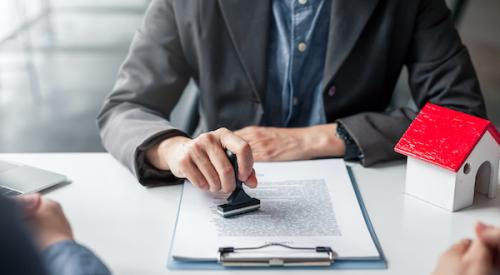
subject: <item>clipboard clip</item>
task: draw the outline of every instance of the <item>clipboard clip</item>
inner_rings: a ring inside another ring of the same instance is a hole
[[[264,245],[253,247],[243,247],[239,248],[231,247],[220,247],[218,251],[218,263],[227,267],[282,267],[315,266],[329,266],[335,262],[336,253],[329,247],[324,246],[310,247],[300,247],[292,246],[280,243],[269,243]],[[266,256],[252,256],[251,254],[243,256],[241,253],[254,251],[269,247],[280,247],[292,250],[296,252],[305,252],[298,256],[290,255],[284,255],[278,256],[274,255]],[[304,253],[313,253],[318,255],[312,256],[304,256]]]

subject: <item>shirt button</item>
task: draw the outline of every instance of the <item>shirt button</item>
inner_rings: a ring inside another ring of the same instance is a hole
[[[330,96],[334,96],[336,92],[336,88],[335,86],[331,86],[328,91],[328,95]]]
[[[308,0],[298,0],[299,4],[303,5],[307,4]]]
[[[298,105],[298,101],[299,101],[297,97],[293,97],[293,105],[296,106]]]
[[[297,47],[300,52],[304,52],[306,50],[307,46],[304,42],[300,42],[302,43],[299,43]]]

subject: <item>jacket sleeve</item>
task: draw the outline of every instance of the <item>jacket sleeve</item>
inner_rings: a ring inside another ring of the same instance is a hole
[[[107,97],[97,119],[103,146],[116,158],[136,175],[142,185],[172,184],[178,181],[169,171],[160,171],[152,167],[147,161],[145,155],[146,150],[161,140],[178,135],[187,135],[173,126],[168,119],[172,110],[179,99],[191,76],[189,68],[183,54],[171,1],[165,0],[153,0],[148,9],[141,25],[135,34],[126,59],[119,70],[117,81],[112,91]]]
[[[463,44],[453,24],[450,12],[443,0],[422,0],[420,3],[413,34],[412,41],[406,60],[406,65],[409,72],[409,82],[412,95],[419,109],[429,102],[485,118],[486,112],[477,77],[467,50]],[[339,119],[356,143],[364,157],[361,161],[364,167],[385,161],[404,157],[394,152],[393,148],[417,114],[409,109],[397,109],[389,113],[362,113]]]
[[[41,252],[46,265],[51,274],[80,275],[111,275],[111,273],[104,263],[89,249],[71,240],[64,241],[60,241],[51,245]]]

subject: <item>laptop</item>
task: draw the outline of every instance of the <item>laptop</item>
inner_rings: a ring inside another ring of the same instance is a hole
[[[66,183],[68,180],[66,176],[33,167],[25,165],[8,162],[0,160],[0,195],[9,196],[13,196],[22,194],[39,192],[63,183]]]

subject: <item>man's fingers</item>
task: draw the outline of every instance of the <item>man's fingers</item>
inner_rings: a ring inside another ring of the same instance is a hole
[[[25,217],[30,217],[34,215],[40,207],[42,199],[41,200],[41,195],[37,193],[33,193],[35,194],[28,194],[20,196],[17,197],[17,199],[20,203],[23,209]]]
[[[482,223],[477,223],[476,228],[476,234],[480,240],[484,243],[490,248],[495,249],[500,251],[500,228],[497,228],[493,226],[484,224]]]
[[[500,228],[499,228],[481,223],[477,223],[476,226],[476,234],[481,242],[488,247],[492,254],[492,257],[496,257],[493,259],[494,265],[498,269],[500,269]]]
[[[208,184],[208,186],[200,186],[200,188],[213,190],[216,192],[221,189],[221,183],[217,172],[207,154],[204,149],[200,149],[193,152],[193,160]]]
[[[458,255],[463,255],[468,250],[471,245],[472,241],[469,239],[464,239],[455,244],[451,247],[451,250]]]
[[[235,131],[234,132],[235,134],[243,138],[245,136],[246,132],[245,129],[247,128],[245,128]]]
[[[226,148],[236,154],[238,163],[238,178],[246,183],[250,187],[256,187],[257,181],[253,167],[253,158],[250,146],[246,141],[232,132],[224,128],[221,128],[217,130],[209,133],[203,134],[191,141],[184,155],[178,162],[178,168],[174,174],[188,178],[193,184],[200,188],[209,188],[211,192],[218,192],[221,190],[226,193],[233,191],[235,187],[235,172],[225,152]]]
[[[248,136],[249,136],[252,131],[255,127],[256,126],[248,126],[250,127],[245,127],[241,129],[234,131],[235,134],[241,137]]]
[[[472,243],[467,251],[462,258],[465,263],[472,269],[476,270],[476,274],[491,274],[491,270],[493,269],[493,261],[492,254],[488,247],[481,241],[476,239]]]
[[[460,270],[459,265],[463,254],[459,253],[464,249],[465,244],[461,241],[447,249],[440,257],[437,265],[435,271],[434,269],[433,275],[452,274],[459,274],[455,271]]]
[[[256,174],[254,169],[252,169],[252,172],[245,182],[245,186],[246,185],[251,188],[256,188],[258,183],[257,182]]]
[[[232,192],[235,188],[235,182],[234,171],[232,166],[225,153],[224,149],[219,145],[211,147],[209,152],[209,156],[210,160],[214,166],[219,176],[222,192],[227,193]]]
[[[226,131],[222,130],[220,137],[221,144],[226,148],[230,150],[237,155],[238,167],[239,172],[238,177],[241,181],[246,181],[252,172],[253,164],[253,160],[252,151],[250,145],[243,139],[237,135],[227,130]]]
[[[208,185],[208,184],[205,178],[196,165],[196,164],[191,162],[190,165],[188,165],[183,168],[185,176],[192,184],[201,189],[207,189]]]

